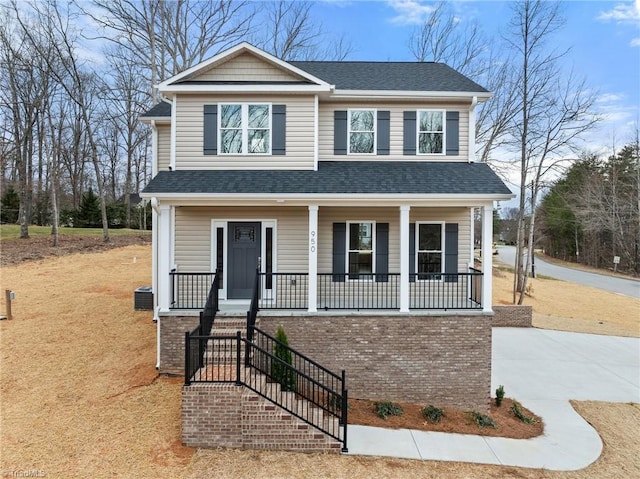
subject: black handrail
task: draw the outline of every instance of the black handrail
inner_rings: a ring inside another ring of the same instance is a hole
[[[216,314],[219,310],[219,276],[216,270],[210,289],[203,311],[200,312],[201,335],[209,335],[213,325]]]

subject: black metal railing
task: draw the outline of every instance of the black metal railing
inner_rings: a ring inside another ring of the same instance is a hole
[[[472,273],[469,288],[469,299],[477,304],[481,307],[482,305],[482,283],[483,275],[482,271],[472,267],[470,267],[468,272]]]
[[[216,273],[199,273],[185,272],[183,273],[173,270],[170,272],[171,286],[171,298],[170,309],[203,309],[205,305],[213,283]]]
[[[409,301],[411,309],[437,309],[448,310],[481,309],[483,305],[471,299],[471,290],[476,277],[482,277],[482,273],[472,272],[468,273],[413,273],[409,275]]]
[[[395,273],[375,274],[350,274],[320,273],[318,277],[318,309],[399,309],[399,284],[400,274]]]
[[[216,314],[219,310],[219,276],[216,270],[213,279],[208,296],[205,303],[203,311],[200,312],[201,335],[209,335],[211,331]]]
[[[259,309],[308,309],[308,281],[309,277],[308,273],[262,273],[258,272],[258,289],[260,293]]]
[[[256,328],[252,332],[254,341],[243,338],[240,332],[233,336],[204,336],[198,326],[193,331],[185,333],[185,384],[221,382],[245,386],[303,421],[342,443],[342,450],[347,453],[348,395],[344,371],[337,375],[307,357]],[[276,349],[287,351],[288,361],[276,354]],[[241,367],[245,350],[245,368]]]
[[[257,317],[257,314],[259,307],[260,275],[259,269],[256,269],[256,273],[254,283],[251,302],[249,310],[247,312],[247,325],[246,323],[247,339],[252,342],[253,336],[253,329],[255,325]]]

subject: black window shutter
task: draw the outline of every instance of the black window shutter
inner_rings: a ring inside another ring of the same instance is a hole
[[[445,226],[445,252],[444,257],[445,265],[445,273],[449,273],[449,275],[445,275],[445,282],[457,282],[458,262],[458,223],[447,223]]]
[[[376,264],[375,277],[377,282],[388,282],[388,276],[389,268],[388,263],[389,223],[376,223],[376,243],[375,248]]]
[[[416,250],[416,240],[415,235],[416,227],[414,223],[410,223],[409,228],[409,282],[415,282]]]
[[[347,111],[334,111],[334,155],[347,155]]]
[[[459,155],[459,111],[446,111],[446,155]]]
[[[345,266],[346,260],[345,256],[346,252],[346,223],[333,223],[333,268],[332,272],[334,273],[333,280],[335,282],[345,282]]]
[[[286,155],[286,105],[272,105],[272,155]]]
[[[416,111],[404,111],[403,124],[404,122],[404,132],[403,155],[416,155],[416,138],[417,134],[416,117]]]
[[[204,155],[217,155],[217,104],[210,104],[208,105],[204,105],[204,114],[203,135],[204,139],[203,144]]]
[[[377,155],[390,155],[390,111],[377,111]]]

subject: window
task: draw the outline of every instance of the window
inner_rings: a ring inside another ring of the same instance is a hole
[[[364,279],[371,279],[374,272],[374,252],[373,248],[374,242],[374,223],[368,222],[360,222],[358,223],[348,223],[348,267],[349,279],[353,280]]]
[[[417,267],[418,279],[425,280],[440,280],[441,276],[432,273],[443,273],[443,256],[444,224],[438,223],[419,223],[417,226]]]
[[[445,112],[438,110],[419,110],[417,126],[418,130],[418,154],[444,154],[445,116]]]
[[[219,151],[223,154],[271,154],[271,106],[267,104],[222,104],[220,115],[220,144]]]
[[[375,154],[375,136],[376,114],[376,110],[349,110],[348,126],[349,140],[349,154]]]

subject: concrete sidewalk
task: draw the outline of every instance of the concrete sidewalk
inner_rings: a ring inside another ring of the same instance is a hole
[[[527,328],[493,328],[493,341],[492,390],[503,384],[508,397],[515,398],[533,412],[541,416],[546,424],[544,436],[525,440],[417,431],[404,429],[398,430],[353,425],[349,427],[349,454],[369,455],[428,460],[456,461],[560,470],[575,470],[585,468],[601,455],[602,443],[598,434],[570,405],[569,399],[615,402],[640,402],[640,339],[592,335]]]

